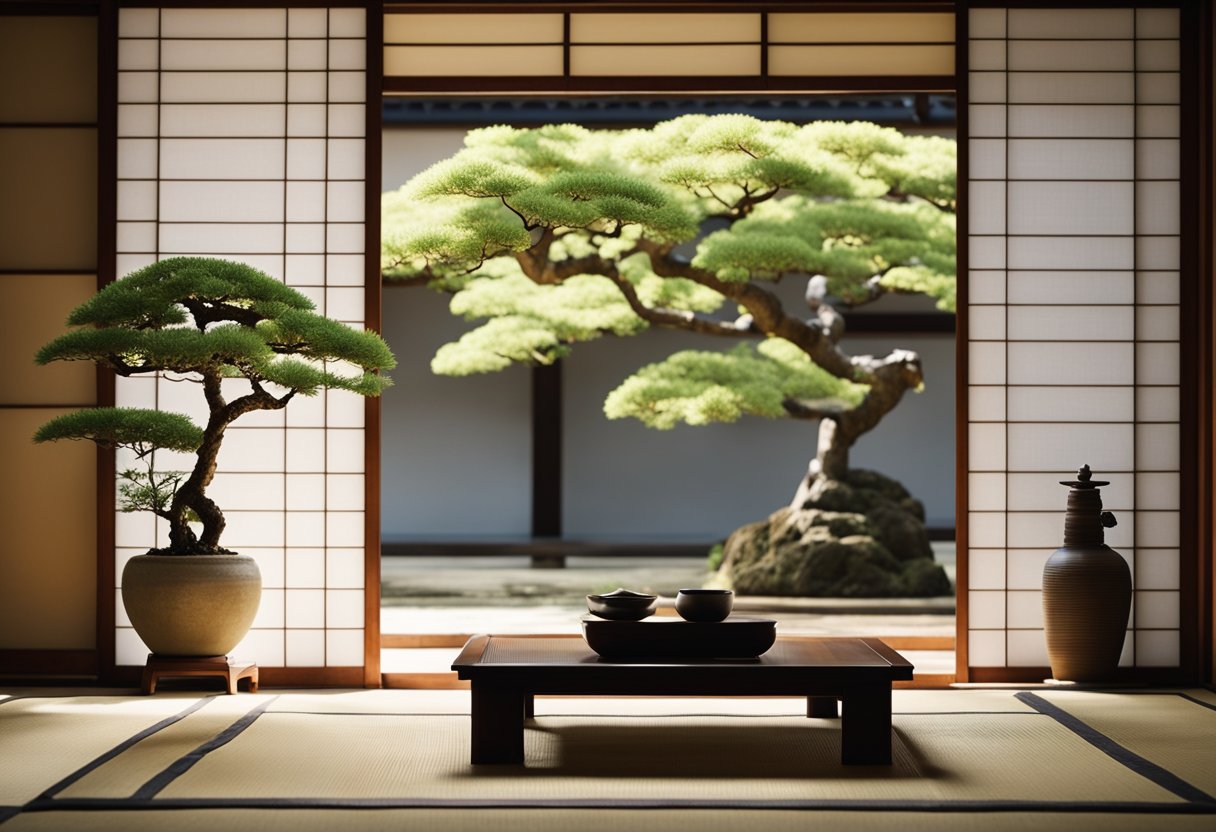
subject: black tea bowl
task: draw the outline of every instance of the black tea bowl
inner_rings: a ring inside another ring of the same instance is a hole
[[[725,620],[729,615],[733,607],[733,591],[724,589],[689,588],[680,590],[676,597],[675,606],[677,611],[685,620],[699,622],[717,622]]]
[[[598,617],[610,620],[631,621],[641,620],[653,614],[656,608],[657,596],[651,594],[637,593],[621,588],[609,593],[598,595],[587,595],[588,611]]]

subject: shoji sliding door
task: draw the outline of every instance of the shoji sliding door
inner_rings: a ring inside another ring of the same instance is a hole
[[[96,643],[96,450],[88,443],[68,442],[34,445],[30,439],[39,425],[69,411],[98,404],[96,373],[88,363],[62,363],[39,368],[32,360],[37,349],[60,333],[69,310],[95,292],[97,280],[98,109],[96,104],[98,27],[95,14],[49,14],[0,4],[0,338],[7,362],[0,376],[0,457],[5,475],[0,486],[0,526],[5,532],[0,551],[0,668],[11,676],[52,672],[86,675],[97,672]]]
[[[368,261],[368,198],[368,124],[367,14],[365,8],[121,8],[118,21],[117,204],[117,275],[178,254],[215,256],[247,262],[311,296],[320,311],[352,326],[379,325],[375,301],[379,258]],[[372,480],[367,415],[377,412],[356,395],[339,391],[294,401],[285,411],[248,415],[228,430],[211,494],[227,514],[224,544],[259,560],[265,589],[255,626],[234,654],[279,671],[270,678],[362,684],[365,680],[365,639],[377,638],[378,587],[365,585],[365,564],[378,549]],[[118,379],[117,403],[175,410],[206,420],[200,385],[168,375],[157,379]],[[166,524],[144,513],[117,515],[117,576],[127,558],[166,538]],[[118,666],[143,664],[147,651],[125,619],[118,601],[116,659]],[[161,455],[159,467],[188,469],[192,459]],[[366,679],[378,683],[378,670],[368,669]]]
[[[1066,488],[1057,484],[1085,463],[1111,484],[1102,495],[1120,524],[1107,532],[1107,542],[1125,556],[1134,573],[1135,603],[1121,664],[1138,668],[1177,668],[1182,660],[1180,618],[1182,467],[1181,309],[1186,297],[1182,272],[1180,169],[1180,16],[1178,10],[1154,5],[1141,8],[971,8],[967,102],[967,341],[966,568],[969,609],[966,654],[972,680],[1025,677],[1048,665],[1041,612],[1041,578],[1044,561],[1061,542]]]

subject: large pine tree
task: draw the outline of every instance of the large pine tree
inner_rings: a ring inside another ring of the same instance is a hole
[[[922,507],[897,482],[849,467],[849,449],[924,380],[918,355],[902,348],[884,356],[852,355],[845,349],[842,308],[859,307],[892,292],[924,293],[952,312],[955,298],[955,144],[944,138],[909,136],[870,124],[814,123],[803,126],[736,115],[682,117],[648,129],[591,131],[571,124],[529,129],[495,127],[469,132],[463,149],[384,197],[384,276],[452,293],[451,312],[484,323],[438,351],[432,370],[453,376],[496,371],[514,363],[551,364],[582,340],[635,334],[653,326],[719,336],[734,344],[723,351],[683,351],[636,371],[608,396],[604,408],[608,418],[633,417],[656,429],[735,421],[746,414],[819,423],[816,455],[790,507],[735,533],[727,545],[723,576],[742,591],[779,594],[852,595],[939,594],[950,590],[924,536]],[[788,309],[775,287],[784,280],[805,284],[804,303]]]

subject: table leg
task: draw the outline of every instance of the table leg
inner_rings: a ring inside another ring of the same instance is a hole
[[[472,764],[522,763],[524,759],[524,695],[522,691],[481,685],[474,681],[472,685],[472,705],[471,760]]]
[[[889,681],[849,691],[842,696],[842,764],[853,765],[891,764],[891,690]]]
[[[839,715],[837,699],[835,697],[813,696],[807,696],[807,714],[808,718],[837,718]]]

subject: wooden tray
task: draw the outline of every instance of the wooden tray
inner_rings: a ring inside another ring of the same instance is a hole
[[[602,657],[615,659],[692,658],[755,658],[767,651],[774,644],[776,637],[776,620],[733,616],[721,622],[692,622],[674,618],[651,618],[639,621],[613,621],[587,616],[582,619],[583,635],[589,647]]]

